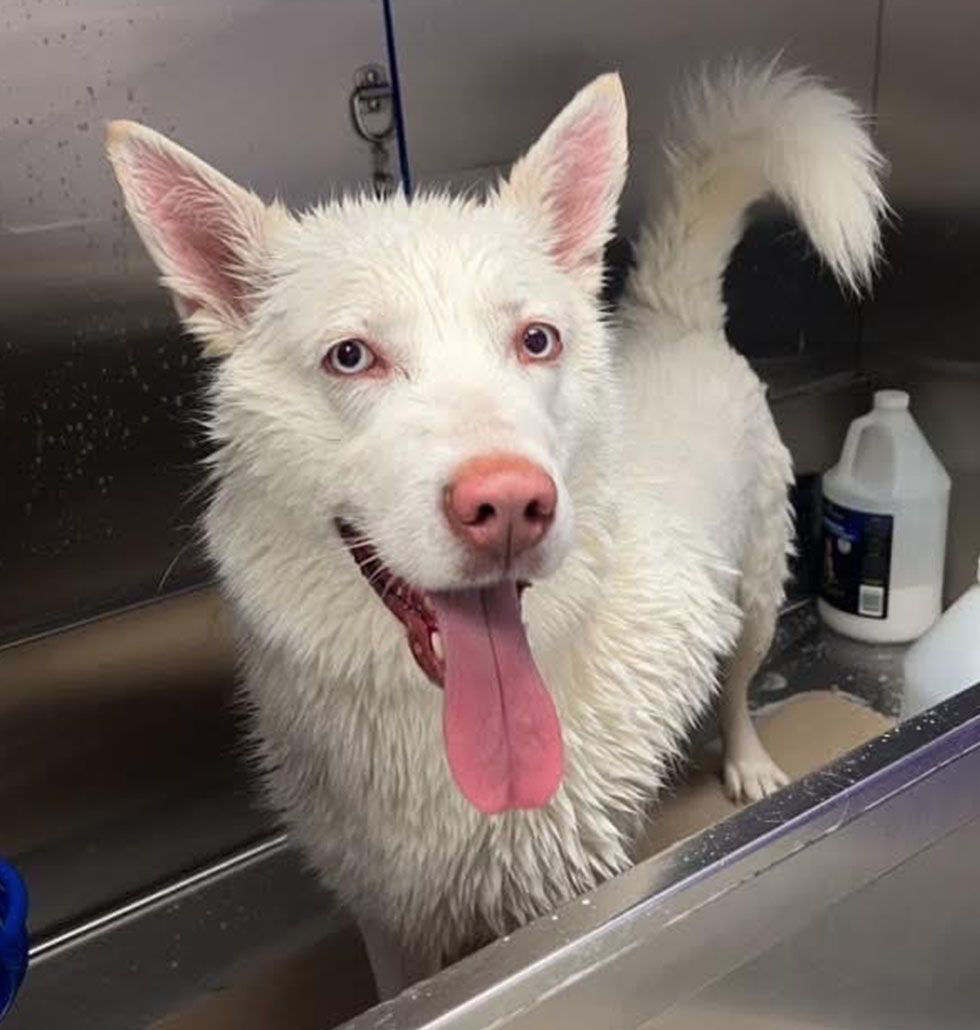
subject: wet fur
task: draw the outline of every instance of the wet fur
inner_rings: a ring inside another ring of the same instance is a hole
[[[487,937],[508,931],[628,867],[639,827],[685,742],[725,678],[726,781],[733,795],[759,797],[785,780],[759,746],[745,708],[745,690],[772,637],[792,534],[786,498],[792,463],[776,432],[759,379],[725,341],[721,278],[750,203],[771,192],[792,207],[820,253],[849,287],[867,282],[878,245],[878,159],[851,103],[798,73],[735,69],[690,87],[676,133],[673,194],[643,233],[623,304],[611,324],[598,303],[602,246],[610,235],[625,168],[625,112],[617,79],[607,76],[580,93],[486,204],[438,195],[346,200],[294,217],[253,197],[148,129],[116,124],[109,147],[131,213],[191,329],[211,351],[222,355],[211,390],[214,496],[206,521],[207,542],[239,625],[243,672],[270,800],[283,814],[298,846],[361,920],[382,993],[390,993]],[[434,491],[462,459],[487,450],[517,450],[548,468],[559,485],[560,520],[533,561],[524,609],[532,649],[560,713],[566,750],[565,785],[547,808],[486,818],[468,805],[449,778],[441,729],[442,698],[412,660],[402,627],[370,591],[335,532],[333,516],[355,517],[397,573],[427,590],[459,583],[460,552],[441,524]],[[405,371],[391,384],[331,382],[318,370],[324,347],[346,333],[384,342]],[[567,345],[562,368],[549,377],[517,368],[506,350],[515,323],[543,316],[561,326]],[[201,256],[225,263],[222,278],[202,273]]]

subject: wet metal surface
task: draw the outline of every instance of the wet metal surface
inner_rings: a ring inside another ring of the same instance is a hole
[[[138,911],[116,910],[104,926],[83,927],[77,936],[62,936],[34,945],[28,982],[3,1030],[128,1030],[146,1026],[208,993],[218,994],[231,983],[246,977],[273,953],[280,956],[319,947],[323,960],[323,1014],[333,1013],[335,1023],[373,1001],[373,990],[358,940],[335,904],[279,838],[205,869],[197,881],[175,884],[172,889],[138,899]]]
[[[381,0],[337,0],[317,5],[298,0],[173,0],[166,4],[124,0],[83,11],[75,5],[0,0],[7,31],[0,43],[2,206],[0,212],[0,397],[5,427],[0,446],[6,481],[0,504],[0,643],[207,580],[195,527],[201,504],[199,463],[205,452],[198,422],[207,370],[186,338],[126,215],[103,153],[102,122],[132,117],[165,132],[256,192],[300,207],[371,177],[370,148],[350,129],[348,99],[355,68],[385,62],[387,46]],[[406,134],[415,179],[477,173],[490,182],[499,163],[515,159],[550,117],[591,74],[619,65],[631,96],[634,157],[625,229],[634,228],[637,201],[663,169],[660,142],[670,91],[693,68],[743,45],[758,53],[788,45],[787,60],[817,65],[870,106],[874,65],[876,3],[809,3],[791,13],[777,0],[754,4],[751,15],[710,0],[695,15],[629,0],[617,0],[615,18],[599,6],[540,2],[532,11],[512,0],[464,6],[417,1],[396,11],[395,27],[405,86]],[[816,375],[855,368],[860,327],[857,305],[844,299],[801,236],[783,217],[750,226],[726,276],[730,336],[751,357],[772,357]],[[560,31],[514,33],[527,19]],[[465,53],[455,45],[458,25],[467,24]]]
[[[548,1008],[539,1016],[546,1022],[507,1022],[516,1015],[505,998],[533,973],[519,1006],[533,1011],[550,998],[560,999],[579,977],[590,981],[599,967],[643,949],[663,931],[701,911],[714,898],[731,893],[850,822],[894,790],[944,764],[976,729],[980,690],[866,746],[828,769],[803,778],[786,791],[704,832],[523,931],[477,954],[387,1009],[373,1010],[353,1027],[423,1027],[440,1012],[454,1021],[475,1006],[484,1022],[466,1020],[446,1026],[528,1026],[555,1027]],[[34,940],[36,959],[16,1027],[121,1029],[177,1011],[224,987],[245,987],[261,979],[262,970],[318,943],[333,957],[323,979],[302,992],[322,1000],[320,1030],[347,1018],[371,999],[362,950],[349,921],[280,840],[271,837],[268,847],[239,855],[168,891],[135,893],[125,909],[109,906],[101,921],[66,937],[49,935]],[[780,701],[797,690],[837,685],[851,695],[894,709],[900,648],[864,648],[826,633],[807,604],[782,619],[773,657],[759,676],[758,702]],[[872,839],[858,865],[898,862],[901,852],[891,840],[883,850]],[[645,961],[652,977],[666,959],[661,943]],[[552,963],[544,981],[527,966]],[[571,1023],[567,1026],[613,1027],[616,1023]],[[824,902],[813,896],[808,902],[814,914]],[[648,929],[639,930],[650,913],[658,913]],[[79,1010],[91,1022],[78,1022]]]
[[[449,1030],[593,1028],[608,1030],[715,1025],[715,1019],[735,1027],[814,1026],[795,1019],[795,997],[771,990],[752,997],[755,1012],[742,1021],[729,994],[712,1011],[709,998],[747,963],[780,954],[779,948],[831,913],[862,903],[863,891],[955,832],[977,840],[980,801],[972,787],[980,770],[980,690],[979,686],[870,743],[844,759],[626,873],[554,914],[495,944],[417,988],[349,1023],[349,1029]],[[891,982],[906,975],[902,962],[921,962],[922,948],[912,933],[912,949],[891,935],[875,939],[895,975],[877,980],[868,992],[856,992],[864,1019],[852,1010],[842,1022],[816,1024],[876,1028]],[[831,992],[837,975],[845,975],[847,940],[831,940],[839,951],[824,951],[809,984]],[[925,1026],[936,1007],[926,978],[919,978],[920,990],[909,992],[902,1027]],[[951,1026],[970,1025],[977,996],[971,976],[942,1006],[959,1017]],[[973,863],[959,863],[959,879],[933,885],[929,905],[940,895],[948,906],[959,904],[957,889],[975,888]],[[972,929],[965,939],[938,941],[943,957],[964,972],[972,967]],[[885,896],[884,906],[914,914],[917,899]],[[773,997],[794,1013],[780,1021]],[[980,901],[971,889],[970,916],[980,913]],[[703,1023],[691,1022],[690,1012],[698,1011]]]
[[[0,293],[0,461],[5,472],[0,511],[0,643],[206,579],[194,528],[200,500],[191,501],[204,451],[197,419],[205,375],[196,346],[182,335],[172,306],[125,213],[104,152],[103,124],[114,117],[140,120],[171,136],[265,197],[277,195],[293,205],[307,205],[338,187],[370,180],[370,149],[350,130],[348,102],[352,72],[361,64],[384,61],[386,49],[381,0],[332,0],[326,5],[297,0],[178,0],[74,4],[0,0],[5,33],[0,34],[0,265],[4,285]]]
[[[752,689],[752,705],[761,708],[808,690],[831,690],[845,694],[888,716],[897,717],[900,709],[903,685],[902,661],[908,645],[869,644],[848,639],[828,629],[820,620],[812,602],[807,601],[781,617],[770,655],[756,679]]]
[[[257,782],[248,753],[243,714],[234,699],[235,672],[230,635],[218,598],[207,592],[194,592],[0,652],[0,850],[23,870],[32,895],[29,925],[33,938],[45,936],[270,833],[274,821],[259,803]]]

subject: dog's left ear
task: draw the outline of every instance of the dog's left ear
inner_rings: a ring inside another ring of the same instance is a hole
[[[594,294],[601,290],[603,251],[614,229],[618,200],[625,181],[628,157],[626,100],[619,74],[604,74],[582,89],[556,118],[527,154],[514,165],[508,180],[501,188],[500,201],[519,206],[540,222],[548,236],[551,253],[557,262]]]

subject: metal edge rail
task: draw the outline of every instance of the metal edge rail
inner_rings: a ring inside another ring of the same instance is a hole
[[[980,754],[980,684],[899,726],[761,802],[651,858],[556,912],[493,944],[398,997],[344,1024],[343,1030],[376,1030],[380,1027],[419,1030],[517,1027],[551,998],[584,986],[594,971],[626,956],[635,946],[680,923],[694,913],[840,831],[904,793],[936,777],[959,760]],[[948,830],[953,822],[977,815],[980,799],[961,791],[948,812],[939,812],[934,805],[920,821],[919,844],[924,846]],[[876,860],[897,864],[910,854],[895,852]]]
[[[55,955],[63,949],[80,943],[95,934],[104,932],[126,921],[139,917],[155,907],[171,902],[176,898],[201,886],[232,874],[286,847],[288,839],[283,832],[260,840],[197,869],[51,934],[32,944],[29,950],[29,962],[33,964]]]

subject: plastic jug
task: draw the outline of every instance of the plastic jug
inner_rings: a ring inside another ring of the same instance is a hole
[[[977,582],[954,602],[928,632],[909,649],[904,660],[904,690],[901,715],[903,719],[911,717],[980,681],[980,562],[978,562]]]
[[[909,395],[901,390],[876,391],[873,410],[850,424],[839,462],[823,476],[820,615],[832,629],[855,639],[877,642],[905,642],[919,637],[940,615],[950,479],[909,412]]]

